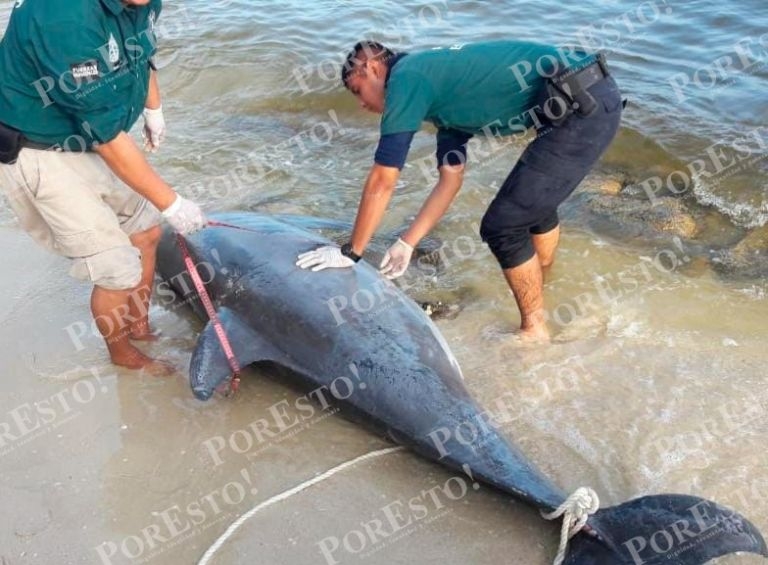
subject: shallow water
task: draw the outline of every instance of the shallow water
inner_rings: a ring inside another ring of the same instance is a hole
[[[473,165],[457,202],[434,235],[446,244],[443,268],[433,276],[410,276],[399,283],[416,298],[461,306],[459,316],[437,322],[463,368],[468,387],[486,407],[506,393],[519,399],[519,411],[504,429],[537,464],[566,490],[591,484],[608,505],[653,492],[691,493],[734,506],[768,533],[768,474],[764,449],[768,433],[765,390],[766,280],[724,277],[709,264],[710,248],[728,247],[767,221],[766,147],[745,168],[727,168],[688,187],[695,208],[710,217],[707,238],[676,240],[669,234],[628,236],[623,227],[607,229],[576,196],[563,208],[564,238],[546,293],[555,343],[547,348],[522,348],[505,334],[518,322],[514,304],[491,256],[478,239],[476,223],[523,146],[518,141]],[[210,209],[250,209],[352,220],[376,140],[376,118],[362,113],[337,85],[337,62],[356,40],[371,34],[404,49],[501,37],[527,37],[564,44],[582,42],[591,24],[602,30],[592,42],[608,49],[617,79],[631,101],[620,138],[582,194],[599,187],[605,175],[636,183],[677,170],[744,135],[765,126],[768,109],[765,59],[740,67],[735,42],[750,38],[755,60],[768,49],[759,39],[768,27],[765,2],[581,2],[577,5],[481,2],[263,2],[195,0],[166,6],[162,22],[161,76],[170,131],[166,147],[152,159],[165,178]],[[37,251],[3,209],[0,248],[7,268],[0,282],[1,343],[0,422],[11,425],[0,449],[0,501],[0,563],[193,563],[242,511],[342,462],[389,444],[339,417],[318,411],[299,433],[286,432],[260,442],[246,432],[277,403],[288,402],[290,414],[300,393],[273,367],[248,370],[240,395],[203,404],[192,399],[183,374],[201,324],[187,311],[155,306],[152,314],[165,337],[147,350],[173,360],[180,373],[167,381],[113,369],[88,325],[88,290],[66,278],[66,262]],[[343,537],[386,515],[382,508],[448,482],[450,472],[402,452],[363,464],[255,516],[222,548],[214,563],[326,563],[319,544],[334,536],[343,543],[334,555],[341,563],[548,563],[554,555],[557,534],[526,506],[483,488],[429,507],[426,516],[386,539],[366,539],[359,553],[344,550]],[[429,189],[423,160],[433,152],[431,135],[420,134],[381,233],[386,241],[414,215]],[[735,62],[709,86],[710,65],[729,53]],[[49,408],[38,430],[22,417],[36,405]],[[722,563],[759,563],[755,557],[731,556]],[[210,448],[226,441],[217,461]]]

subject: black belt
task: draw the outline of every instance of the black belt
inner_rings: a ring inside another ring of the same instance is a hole
[[[37,150],[52,151],[63,151],[59,145],[54,145],[46,144],[35,142],[25,138],[22,145],[25,148]]]
[[[545,127],[549,125],[559,127],[571,114],[576,113],[582,116],[592,115],[597,110],[597,102],[588,90],[590,88],[610,75],[605,60],[604,54],[598,53],[595,61],[583,67],[576,69],[566,69],[546,80],[542,93],[543,100],[540,104],[541,110],[539,114]]]
[[[577,70],[567,70],[560,74],[553,77],[553,81],[559,85],[567,85],[572,93],[580,90],[586,90],[603,79],[610,75],[603,53],[598,53],[594,62]]]
[[[41,143],[30,140],[20,131],[4,124],[0,122],[0,162],[7,163],[15,161],[21,149],[26,148],[37,150],[52,151],[64,151],[60,144]]]

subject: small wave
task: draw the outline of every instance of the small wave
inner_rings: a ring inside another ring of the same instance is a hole
[[[736,226],[748,229],[761,227],[768,223],[768,201],[763,200],[758,206],[749,203],[731,201],[715,193],[715,186],[709,184],[698,177],[694,177],[692,185],[693,194],[700,205],[712,207],[729,217]],[[763,187],[768,189],[768,185]]]
[[[744,288],[735,290],[736,292],[745,296],[750,300],[761,301],[765,300],[768,296],[768,285],[760,286],[754,284],[749,287]]]

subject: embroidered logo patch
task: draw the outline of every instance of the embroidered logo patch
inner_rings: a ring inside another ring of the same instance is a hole
[[[74,79],[78,80],[82,79],[99,78],[100,74],[97,61],[94,60],[88,61],[78,64],[74,64],[70,66],[71,71]]]
[[[118,44],[112,33],[110,33],[108,44],[109,62],[113,65],[117,64],[120,59],[120,52]]]

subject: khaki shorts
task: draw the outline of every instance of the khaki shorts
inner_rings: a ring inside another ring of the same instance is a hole
[[[0,179],[4,193],[22,228],[40,244],[57,254],[73,259],[70,275],[109,289],[131,289],[139,283],[141,276],[141,259],[139,250],[131,244],[129,236],[149,229],[159,224],[162,217],[153,205],[118,179],[97,154],[35,150],[26,148],[21,151],[16,163],[12,165],[0,165]]]

